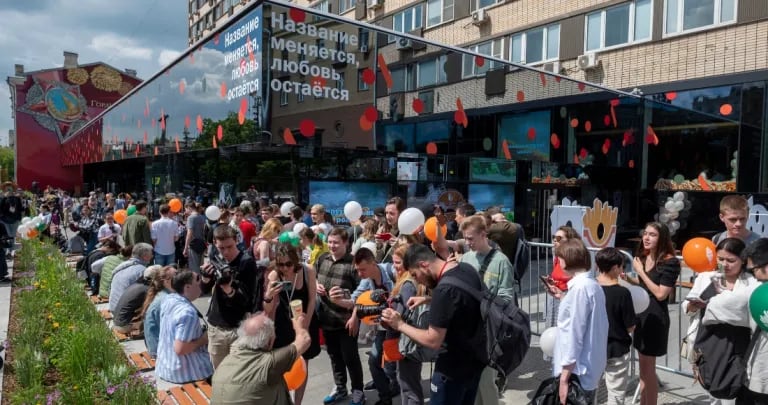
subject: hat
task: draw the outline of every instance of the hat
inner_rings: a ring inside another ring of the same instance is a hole
[[[145,280],[152,280],[156,275],[162,267],[163,266],[157,265],[153,265],[148,267],[144,270],[143,276]]]
[[[385,215],[385,208],[383,207],[378,207],[374,209],[374,215],[377,216],[384,217]]]

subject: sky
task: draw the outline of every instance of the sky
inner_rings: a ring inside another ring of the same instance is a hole
[[[137,0],[127,1],[105,0],[27,0],[23,1],[0,1],[0,79],[0,146],[8,145],[8,130],[14,128],[11,117],[10,94],[6,79],[14,74],[14,64],[23,64],[26,72],[63,66],[63,51],[79,53],[78,63],[82,64],[104,62],[120,70],[128,68],[135,69],[140,79],[147,79],[172,61],[187,48],[188,16],[188,2],[176,0]]]

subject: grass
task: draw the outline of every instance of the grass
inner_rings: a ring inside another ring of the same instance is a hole
[[[17,266],[14,272],[17,277],[14,281],[7,357],[4,392],[11,404],[156,404],[156,389],[153,382],[144,379],[128,361],[120,346],[84,293],[82,282],[77,280],[74,271],[68,268],[64,258],[54,246],[37,240],[25,240],[17,256]]]

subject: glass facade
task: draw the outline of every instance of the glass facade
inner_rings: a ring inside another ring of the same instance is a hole
[[[373,182],[384,185],[364,192],[374,196],[386,189],[409,198],[409,203],[434,199],[453,206],[461,199],[494,200],[516,212],[516,218],[523,223],[540,188],[559,189],[561,195],[595,196],[611,200],[616,192],[624,192],[622,209],[632,224],[647,219],[641,207],[641,190],[675,191],[756,191],[767,179],[749,175],[737,152],[762,159],[764,85],[758,84],[642,96],[611,90],[521,65],[556,58],[560,31],[555,24],[474,46],[469,50],[443,46],[412,36],[309,9],[265,2],[254,4],[165,69],[126,96],[65,143],[65,165],[83,165],[90,181],[130,182],[137,174],[145,186],[161,192],[193,188],[213,188],[225,181],[243,190],[254,183],[260,190],[293,195],[306,202],[312,190],[330,189],[320,182]],[[634,15],[621,8],[605,10],[622,16],[595,15],[595,37],[587,37],[587,47],[607,47],[648,37],[638,19],[647,2],[633,1]],[[436,24],[452,12],[452,1],[427,2],[425,26]]]

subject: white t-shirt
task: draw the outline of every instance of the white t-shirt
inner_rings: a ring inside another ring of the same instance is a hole
[[[154,250],[159,254],[168,255],[175,253],[175,239],[178,235],[178,223],[171,219],[164,217],[152,223],[151,228],[151,236],[155,244]]]
[[[101,226],[98,230],[98,235],[97,233],[98,240],[108,237],[112,237],[114,235],[121,235],[121,226],[116,223],[112,224],[111,226],[114,230],[114,232],[110,229],[110,225],[105,223],[105,224]]]

